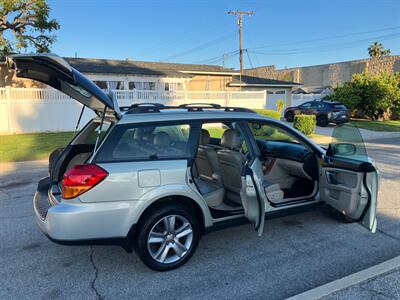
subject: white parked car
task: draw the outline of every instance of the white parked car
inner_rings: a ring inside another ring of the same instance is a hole
[[[131,252],[134,248],[144,264],[153,269],[163,271],[179,267],[189,260],[195,251],[201,235],[217,228],[248,222],[252,223],[259,236],[263,233],[265,220],[269,215],[323,202],[328,204],[351,220],[357,221],[372,232],[376,231],[376,212],[379,175],[374,163],[369,160],[357,129],[343,126],[337,127],[333,143],[326,149],[322,148],[301,133],[279,121],[264,117],[247,109],[205,104],[192,104],[170,107],[159,104],[136,104],[121,112],[112,94],[107,94],[57,55],[33,55],[15,55],[7,58],[9,68],[15,70],[18,77],[29,78],[42,82],[70,96],[96,113],[97,117],[84,126],[65,148],[54,151],[50,157],[49,176],[40,181],[34,199],[34,210],[40,229],[54,242],[67,245],[116,244]]]

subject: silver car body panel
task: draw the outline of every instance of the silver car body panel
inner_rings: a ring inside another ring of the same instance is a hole
[[[190,169],[186,159],[164,160],[100,163],[98,164],[110,174],[104,181],[73,200],[62,200],[56,205],[49,208],[45,219],[41,218],[39,212],[35,209],[37,220],[42,231],[54,240],[73,241],[122,237],[126,237],[133,225],[137,223],[140,217],[149,206],[161,199],[177,196],[185,197],[189,201],[194,201],[200,208],[203,214],[204,226],[209,227],[221,222],[243,217],[243,214],[214,219],[211,215],[209,207],[191,179]],[[141,124],[154,122],[189,121],[200,120],[204,121],[223,120],[266,120],[277,126],[293,131],[293,129],[282,122],[261,116],[256,113],[215,111],[211,110],[203,112],[189,112],[185,110],[170,110],[157,113],[129,114],[123,114],[116,124]],[[294,203],[290,205],[281,207],[273,207],[267,205],[266,213],[313,204],[320,201],[318,194],[315,199],[302,203]],[[322,153],[326,150],[304,137],[310,145]],[[296,133],[301,137],[301,133]]]

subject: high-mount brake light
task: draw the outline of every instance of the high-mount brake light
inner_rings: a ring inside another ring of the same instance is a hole
[[[62,184],[62,199],[71,199],[76,197],[84,193],[92,188],[98,184],[102,181],[108,176],[108,172],[98,166],[94,164],[85,164],[81,165],[76,165],[65,173],[63,177]]]

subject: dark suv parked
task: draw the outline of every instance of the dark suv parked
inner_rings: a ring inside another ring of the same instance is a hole
[[[289,107],[285,109],[284,118],[289,122],[293,122],[295,114],[312,114],[316,115],[317,125],[320,126],[326,126],[330,123],[340,124],[348,122],[350,117],[348,108],[340,102],[318,101],[315,100],[306,102],[298,106]]]

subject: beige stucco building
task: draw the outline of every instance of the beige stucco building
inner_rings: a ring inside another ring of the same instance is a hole
[[[246,74],[253,76],[298,82],[303,83],[305,89],[319,87],[335,87],[340,85],[347,81],[350,81],[353,75],[357,73],[361,73],[365,71],[372,72],[387,72],[391,73],[396,72],[400,72],[400,55],[395,55],[393,56],[387,56],[379,58],[374,58],[364,59],[335,63],[293,68],[281,69],[276,69],[275,66],[264,66],[246,70]]]

